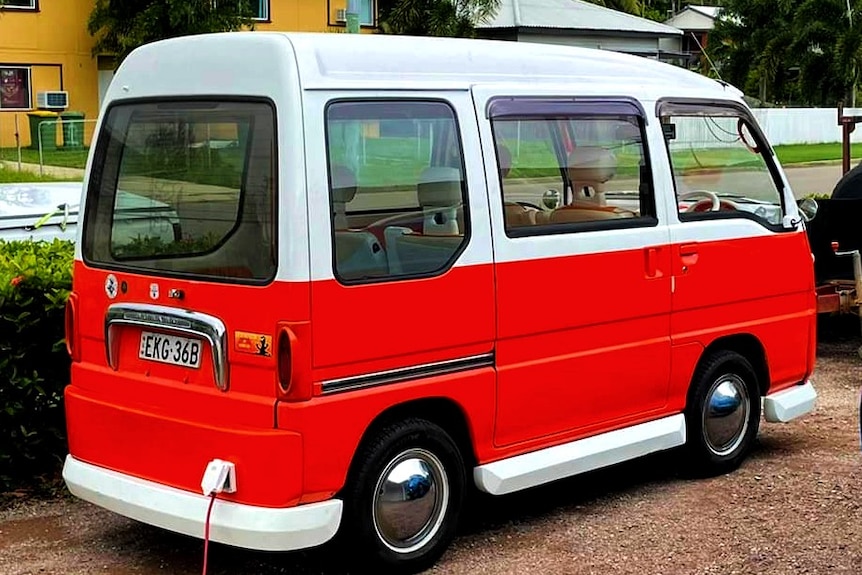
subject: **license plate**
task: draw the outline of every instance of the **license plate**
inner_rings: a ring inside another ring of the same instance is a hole
[[[154,361],[199,369],[201,361],[201,341],[196,339],[143,331],[141,335],[139,353],[139,358]]]

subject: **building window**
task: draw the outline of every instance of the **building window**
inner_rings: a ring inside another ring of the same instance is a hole
[[[0,110],[24,110],[31,109],[31,72],[29,68],[25,67],[0,67]]]
[[[345,24],[347,13],[352,9],[357,11],[360,26],[375,26],[375,0],[345,0],[343,14],[341,9],[338,10],[337,22],[340,24]]]
[[[254,13],[253,19],[259,21],[270,21],[270,0],[251,0],[251,7]]]
[[[37,0],[5,0],[0,8],[5,9],[37,10]]]
[[[374,26],[374,0],[357,0],[360,24],[366,26]]]

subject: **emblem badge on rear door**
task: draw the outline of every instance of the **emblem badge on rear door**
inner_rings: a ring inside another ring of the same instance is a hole
[[[106,279],[105,284],[105,291],[107,295],[110,299],[115,299],[117,295],[118,291],[118,285],[117,278],[113,274],[109,274]]]
[[[151,283],[150,286],[150,295],[151,299],[156,300],[159,298],[159,285],[156,283]]]

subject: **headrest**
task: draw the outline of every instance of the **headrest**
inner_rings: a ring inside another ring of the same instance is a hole
[[[459,205],[462,201],[462,190],[461,173],[459,169],[447,167],[432,167],[426,169],[421,175],[417,186],[418,200],[421,207],[447,207]]]
[[[597,147],[578,147],[568,156],[568,172],[571,180],[577,182],[606,182],[614,176],[617,163],[614,154],[605,148]]]
[[[348,203],[356,196],[357,184],[356,177],[350,169],[341,165],[331,165],[331,182],[333,203]]]

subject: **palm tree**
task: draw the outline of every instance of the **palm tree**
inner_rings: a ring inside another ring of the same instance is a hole
[[[800,74],[800,90],[812,100],[821,104],[832,105],[840,98],[855,107],[855,93],[862,71],[862,1],[847,2],[847,0],[805,0],[797,10],[794,26],[795,40],[790,48],[799,60]]]
[[[251,0],[239,0],[217,3],[213,0],[186,0],[182,2],[171,0],[95,0],[88,22],[88,31],[95,39],[93,54],[112,54],[121,62],[133,49],[143,44],[157,40],[193,34],[234,31],[253,26]]]
[[[749,94],[757,93],[760,100],[787,101],[791,90],[789,84],[790,70],[796,63],[789,49],[794,40],[793,25],[796,2],[785,0],[728,0],[723,4],[726,17],[720,18],[710,36],[712,55],[719,65],[722,78]]]
[[[640,15],[643,14],[644,8],[644,3],[640,0],[585,0],[588,2],[623,12]]]
[[[500,5],[500,0],[380,0],[378,4],[380,13],[380,28],[384,33],[430,36],[470,37],[475,36],[475,26],[486,18],[494,17]]]

